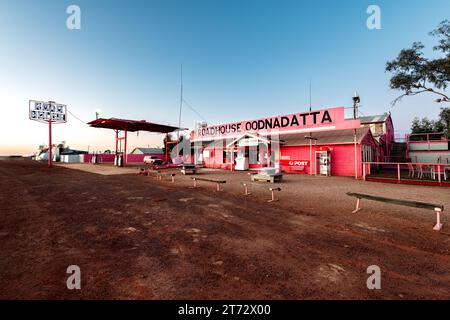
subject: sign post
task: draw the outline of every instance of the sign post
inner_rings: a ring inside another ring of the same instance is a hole
[[[29,102],[29,119],[45,123],[48,123],[49,129],[49,136],[48,159],[48,167],[51,168],[52,166],[52,123],[63,123],[67,122],[67,106],[62,104],[56,103],[52,101],[45,102],[41,101],[31,100]]]

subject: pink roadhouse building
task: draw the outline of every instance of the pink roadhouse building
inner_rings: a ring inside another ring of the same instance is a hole
[[[208,126],[200,126],[191,132],[191,140],[195,163],[210,168],[218,168],[230,170],[246,170],[266,168],[275,168],[283,172],[362,177],[362,162],[371,161],[382,161],[391,154],[393,139],[393,127],[390,115],[374,117],[374,124],[366,117],[363,122],[359,119],[344,119],[344,107],[331,108],[254,120],[244,121],[228,124]]]

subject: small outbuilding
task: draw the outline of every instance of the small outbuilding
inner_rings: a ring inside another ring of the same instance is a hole
[[[129,154],[154,155],[158,155],[163,154],[163,149],[161,148],[152,148],[148,147],[148,148],[139,147],[134,149],[133,149],[131,153]]]

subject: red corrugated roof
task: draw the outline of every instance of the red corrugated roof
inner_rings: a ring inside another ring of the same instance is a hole
[[[144,120],[132,120],[112,118],[108,119],[103,118],[99,118],[88,123],[91,127],[100,128],[114,129],[119,130],[126,130],[130,132],[141,131],[155,132],[164,133],[169,133],[178,130],[178,127],[148,122]],[[182,130],[188,130],[185,128],[179,128]]]

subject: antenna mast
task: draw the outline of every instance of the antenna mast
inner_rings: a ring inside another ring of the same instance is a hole
[[[178,133],[177,137],[179,141],[180,134],[181,120],[182,109],[183,99],[183,66],[181,63],[181,79],[180,96],[180,103],[179,114],[178,129]]]
[[[311,113],[312,109],[312,90],[311,86],[312,88],[311,79],[309,82],[309,110]]]
[[[177,139],[177,157],[179,157],[179,143],[180,137],[181,119],[182,110],[183,98],[183,66],[181,63],[181,73],[180,92],[180,99],[179,118],[178,122]]]
[[[358,109],[360,101],[360,99],[359,94],[355,91],[353,99],[353,118],[356,119],[358,118]]]

